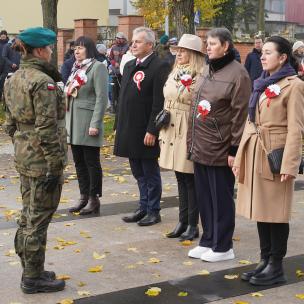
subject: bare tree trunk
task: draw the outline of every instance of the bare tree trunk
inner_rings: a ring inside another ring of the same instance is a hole
[[[181,0],[177,1],[174,1],[174,5],[172,7],[172,16],[174,16],[176,28],[177,36],[179,38],[185,33],[191,34],[195,34],[194,19],[194,0]]]
[[[258,31],[265,32],[265,0],[259,0],[258,15]]]
[[[58,0],[41,0],[42,11],[43,15],[43,26],[52,30],[57,34],[57,29],[58,31],[57,24],[57,8]],[[52,63],[57,66],[57,43],[55,43],[53,53],[52,59]]]

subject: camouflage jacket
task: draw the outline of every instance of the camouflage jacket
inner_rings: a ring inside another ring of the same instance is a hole
[[[60,175],[66,163],[66,153],[67,149],[65,123],[65,107],[62,90],[57,86],[56,82],[60,81],[60,75],[56,69],[51,64],[34,57],[28,57],[21,60],[20,68],[11,78],[6,81],[4,90],[6,109],[6,121],[4,125],[4,130],[12,137],[15,153],[15,164],[18,172],[27,176],[36,177],[48,174]]]

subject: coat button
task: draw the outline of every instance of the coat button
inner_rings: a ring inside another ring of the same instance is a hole
[[[171,146],[173,146],[173,143],[170,143]]]
[[[165,144],[164,140],[163,143],[164,144]]]
[[[171,123],[171,126],[174,127],[174,125],[175,124]]]

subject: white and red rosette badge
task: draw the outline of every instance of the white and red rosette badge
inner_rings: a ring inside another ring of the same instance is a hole
[[[189,93],[190,91],[190,87],[192,83],[192,76],[189,74],[185,74],[181,76],[181,82],[184,87],[188,90]]]
[[[197,119],[198,118],[201,116],[203,120],[204,121],[207,115],[210,113],[211,109],[211,105],[209,101],[205,100],[201,100],[198,105],[197,111],[198,111]]]
[[[145,76],[144,72],[142,71],[138,71],[134,74],[133,79],[133,80],[136,84],[139,91],[141,90],[141,82],[144,80]]]
[[[76,74],[74,78],[70,84],[68,86],[67,91],[67,95],[70,96],[76,97],[77,95],[77,89],[78,89],[87,82],[87,76],[84,70],[79,70]]]
[[[280,95],[281,89],[279,85],[275,84],[268,86],[265,91],[265,94],[267,98],[267,107],[271,106],[270,105],[271,99],[272,99]]]

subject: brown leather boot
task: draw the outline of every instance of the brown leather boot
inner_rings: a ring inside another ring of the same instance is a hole
[[[87,205],[84,209],[81,210],[80,215],[81,215],[94,214],[92,213],[98,214],[100,211],[100,202],[99,197],[95,196],[90,196],[89,199],[89,201]]]
[[[69,211],[71,213],[75,212],[79,212],[82,209],[88,204],[89,196],[84,194],[81,194],[80,198],[74,207],[69,208],[68,212]]]

